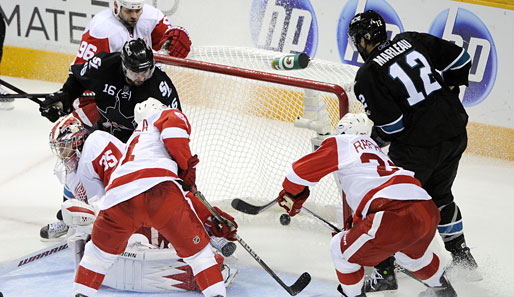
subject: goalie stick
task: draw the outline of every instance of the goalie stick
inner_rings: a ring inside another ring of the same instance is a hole
[[[233,236],[249,254],[263,267],[265,271],[269,274],[292,296],[294,296],[301,292],[311,281],[311,277],[309,273],[305,272],[290,286],[287,286],[276,274],[250,247],[237,233]],[[232,223],[223,218],[219,214],[210,204],[205,198],[201,192],[195,190],[194,194],[208,209],[212,213],[216,219],[224,224],[231,229],[233,227]]]
[[[0,264],[0,275],[3,275],[20,268],[26,266],[24,265],[30,264],[54,254],[67,249],[68,245],[66,241],[62,241],[49,246],[32,253],[19,258],[15,260],[9,261],[10,262]]]

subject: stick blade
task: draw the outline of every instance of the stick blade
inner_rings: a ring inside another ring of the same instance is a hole
[[[259,213],[260,207],[252,205],[238,198],[236,198],[232,200],[231,205],[233,208],[241,212],[252,215],[255,215]]]
[[[301,292],[310,282],[311,281],[311,277],[309,273],[305,272],[304,272],[293,285],[290,286],[288,291],[290,294],[290,295],[294,296]]]

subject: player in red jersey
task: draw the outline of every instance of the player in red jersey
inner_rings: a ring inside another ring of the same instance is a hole
[[[393,255],[399,265],[410,271],[429,288],[419,296],[439,296],[452,297],[457,296],[453,288],[445,276],[445,267],[436,251],[429,246],[434,237],[439,220],[438,209],[412,172],[396,166],[369,136],[372,124],[365,114],[348,114],[342,118],[337,127],[337,135],[326,139],[316,151],[295,161],[286,176],[278,200],[279,205],[287,210],[291,217],[300,212],[303,204],[309,195],[309,188],[319,182],[322,177],[331,173],[335,174],[354,214],[352,227],[335,235],[331,241],[331,253],[340,285],[338,289],[345,297],[367,296],[364,289],[364,266],[373,266]]]

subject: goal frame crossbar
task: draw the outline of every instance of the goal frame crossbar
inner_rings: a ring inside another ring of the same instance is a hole
[[[311,89],[334,94],[338,98],[339,104],[339,119],[348,112],[349,101],[348,96],[344,88],[337,84],[323,82],[307,79],[255,70],[237,67],[189,59],[183,59],[157,53],[154,55],[156,62],[174,66],[178,66],[193,69],[212,72],[227,75],[262,81],[273,83],[286,85],[294,87]]]

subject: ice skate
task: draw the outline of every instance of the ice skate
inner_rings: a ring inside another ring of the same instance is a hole
[[[40,237],[41,241],[56,241],[60,240],[61,237],[67,234],[69,227],[61,220],[58,221],[53,223],[51,223],[41,228],[40,233]]]
[[[228,257],[232,255],[236,249],[236,244],[222,237],[216,237],[211,235],[210,238],[210,242],[213,247],[220,252],[221,252],[224,257]]]
[[[430,287],[426,289],[426,291],[422,292],[417,296],[419,297],[428,297],[432,296],[439,297],[457,297],[457,293],[456,292],[448,280],[445,274],[443,274],[440,279],[441,286],[435,287]]]
[[[397,290],[398,288],[394,264],[394,258],[390,257],[383,262],[377,265],[373,270],[370,276],[365,276],[364,283],[364,292],[371,292],[384,291]]]
[[[479,271],[477,263],[471,253],[469,248],[466,244],[463,236],[462,236],[446,243],[445,244],[446,249],[451,252],[452,258],[452,262],[450,266],[451,274],[457,274],[462,277],[469,281],[478,281],[484,279]]]

